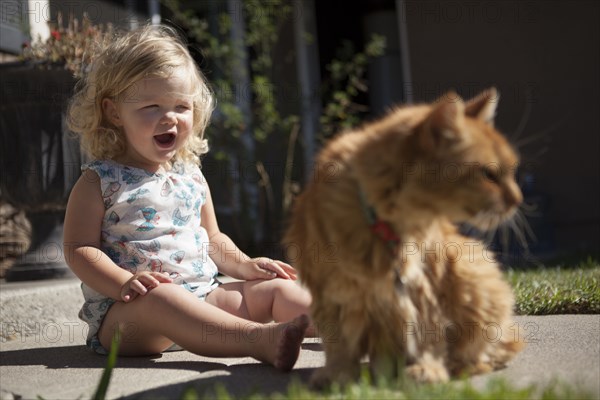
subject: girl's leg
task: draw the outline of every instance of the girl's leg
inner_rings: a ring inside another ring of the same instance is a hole
[[[98,334],[101,344],[109,349],[112,336],[116,328],[120,328],[122,333],[120,351],[121,355],[142,355],[155,354],[165,350],[174,342],[187,350],[203,356],[218,357],[230,357],[251,356],[261,361],[269,363],[282,370],[290,370],[297,358],[308,322],[307,316],[301,316],[288,323],[266,325],[253,322],[238,317],[205,302],[200,301],[193,295],[177,285],[163,283],[129,303],[117,302],[109,310]]]
[[[310,294],[291,280],[277,279],[270,280],[258,280],[226,283],[220,286],[209,294],[206,301],[229,313],[248,320],[265,323],[270,321],[281,322],[287,322],[303,314],[308,315],[310,306],[312,300]],[[314,336],[314,330],[311,326],[306,335]]]

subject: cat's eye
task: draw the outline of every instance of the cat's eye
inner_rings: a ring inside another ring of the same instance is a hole
[[[498,171],[488,167],[484,167],[483,169],[482,167],[482,176],[488,180],[494,183],[499,183],[500,181],[500,176],[498,172]]]

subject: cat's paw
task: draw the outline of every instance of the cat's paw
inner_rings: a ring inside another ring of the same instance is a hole
[[[332,384],[332,380],[328,371],[324,368],[320,368],[315,371],[312,375],[309,384],[310,388],[314,390],[323,390],[327,388]]]
[[[315,371],[311,377],[309,384],[310,387],[315,390],[324,390],[330,387],[334,383],[339,385],[342,387],[354,381],[358,378],[357,374],[354,374],[348,371],[338,370],[334,371],[326,367],[323,367]]]
[[[484,362],[480,361],[480,362],[469,364],[464,363],[460,364],[456,363],[449,367],[452,377],[463,377],[475,375],[488,373],[494,370],[494,369],[489,362]]]
[[[444,365],[438,362],[420,362],[407,367],[405,371],[408,377],[419,383],[434,383],[447,382],[449,379],[449,375],[447,370]]]

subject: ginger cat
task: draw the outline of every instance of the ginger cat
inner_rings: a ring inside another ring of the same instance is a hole
[[[420,383],[446,381],[452,376],[485,372],[504,366],[523,346],[518,330],[512,319],[514,296],[493,258],[480,241],[460,235],[455,223],[467,222],[480,228],[488,229],[511,217],[523,199],[514,177],[519,158],[506,140],[492,125],[498,98],[493,87],[466,103],[452,91],[433,103],[398,108],[380,120],[337,136],[318,155],[314,177],[296,201],[285,240],[290,260],[296,264],[301,277],[313,296],[312,316],[322,338],[326,355],[326,365],[313,374],[312,385],[322,388],[334,381],[345,383],[358,378],[361,358],[368,354],[374,375],[396,376],[405,365],[405,372]]]

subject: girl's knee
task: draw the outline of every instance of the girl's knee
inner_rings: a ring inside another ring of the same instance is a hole
[[[287,279],[283,279],[279,278],[278,279],[274,279],[273,281],[278,287],[285,288],[297,288],[298,286],[295,281]]]
[[[178,285],[171,283],[162,283],[157,286],[148,290],[148,292],[133,301],[138,301],[142,300],[142,302],[147,303],[167,304],[172,301],[176,301],[179,297],[184,296],[189,296],[190,294],[188,291]]]
[[[295,281],[283,279],[277,279],[279,287],[283,289],[283,290],[290,291],[295,293],[300,292],[304,292],[308,293],[306,290]]]
[[[294,290],[296,285],[293,281],[284,279],[275,278],[274,279],[255,281],[257,286],[264,290],[268,291],[274,294],[285,293]]]
[[[307,291],[297,284],[295,281],[283,279],[274,279],[269,281],[270,290],[275,298],[281,298],[298,299],[306,297],[307,299],[311,297],[310,296]]]

